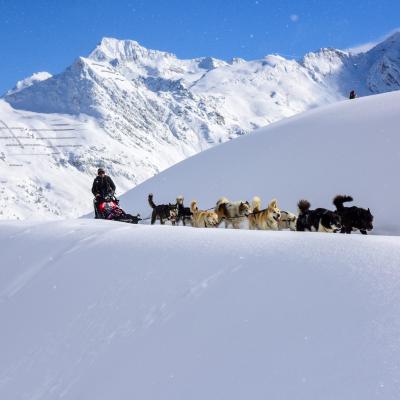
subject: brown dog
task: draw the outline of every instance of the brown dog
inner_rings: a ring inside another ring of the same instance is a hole
[[[281,216],[281,212],[277,204],[277,200],[273,199],[265,210],[261,210],[261,199],[257,196],[253,198],[252,205],[252,213],[248,217],[249,225],[249,229],[270,230],[279,230],[279,221]]]
[[[197,201],[193,200],[191,204],[190,210],[192,213],[192,226],[200,228],[213,228],[217,227],[219,222],[217,213],[213,211],[204,211],[198,209]]]

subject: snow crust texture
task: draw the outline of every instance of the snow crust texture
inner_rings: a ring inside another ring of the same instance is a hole
[[[0,218],[57,217],[76,216],[88,209],[85,205],[90,199],[87,189],[98,166],[106,167],[122,192],[174,164],[209,147],[245,135],[254,129],[307,110],[343,99],[352,88],[361,96],[400,89],[400,34],[397,33],[365,53],[358,54],[332,49],[324,49],[307,55],[301,60],[289,60],[274,54],[253,62],[236,59],[228,62],[208,57],[182,61],[172,54],[144,48],[135,41],[104,38],[88,57],[80,57],[62,73],[52,76],[46,73],[37,74],[19,83],[0,100],[0,114],[2,138],[0,142],[0,173],[11,177],[1,182],[0,201],[15,199],[16,206],[7,207]],[[67,176],[76,185],[70,194],[62,184]],[[36,128],[47,129],[55,139],[42,139]],[[55,131],[56,124],[65,124],[64,128],[76,131]],[[64,202],[74,203],[75,207],[65,207]],[[20,132],[19,142],[13,137]]]

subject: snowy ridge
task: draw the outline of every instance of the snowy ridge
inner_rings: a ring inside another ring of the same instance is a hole
[[[120,203],[131,209],[135,209],[146,216],[151,213],[145,199],[148,193],[154,193],[156,205],[173,201],[178,194],[184,194],[188,205],[192,199],[198,200],[200,209],[212,208],[222,195],[232,200],[250,200],[256,195],[262,198],[264,207],[273,198],[277,198],[279,206],[286,211],[297,212],[297,202],[304,198],[308,199],[314,208],[321,207],[333,209],[332,200],[336,194],[351,194],[355,200],[352,204],[371,209],[374,216],[374,233],[400,235],[400,209],[398,205],[400,190],[396,184],[400,157],[400,137],[398,131],[400,120],[400,91],[351,100],[347,100],[313,110],[284,120],[245,136],[205,151],[174,166],[139,185],[122,196]]]
[[[9,126],[16,125],[28,129],[37,125],[34,118],[52,129],[51,118],[67,119],[72,124],[90,120],[91,140],[72,141],[59,155],[55,154],[40,161],[41,169],[34,168],[37,157],[31,158],[25,153],[16,160],[10,147],[15,141],[0,140],[0,173],[11,168],[14,179],[28,180],[30,185],[43,190],[42,205],[39,210],[40,217],[76,216],[87,210],[78,198],[88,199],[88,188],[96,168],[101,165],[107,168],[122,192],[181,160],[213,146],[244,135],[252,130],[315,107],[332,103],[344,98],[350,89],[355,89],[361,96],[400,89],[400,34],[396,33],[366,53],[354,55],[349,52],[327,49],[307,54],[302,61],[288,60],[277,55],[254,61],[234,60],[227,62],[209,57],[181,61],[173,54],[144,48],[135,41],[104,38],[88,57],[80,57],[61,74],[42,80],[29,79],[19,85],[18,91],[10,91],[4,98],[13,108],[8,107],[1,99],[1,118]],[[66,196],[65,201],[81,205],[72,211],[53,201],[45,188],[47,183],[44,173],[48,168],[61,173],[51,178],[52,196]],[[58,187],[66,168],[70,170],[75,168],[74,176],[79,176],[74,193],[66,193]],[[32,216],[33,204],[28,196],[26,203],[26,212],[12,206],[0,218],[26,218]],[[25,201],[24,191],[3,181],[0,188],[0,200],[6,200],[4,193],[14,192],[22,206]],[[20,167],[12,167],[20,164],[32,166],[22,171]]]
[[[374,399],[397,400],[399,392],[400,350],[398,345],[400,301],[400,242],[398,237],[241,231],[160,226],[136,226],[100,221],[71,220],[48,223],[18,222],[0,222],[0,241],[3,245],[0,287],[0,313],[2,317],[2,339],[0,343],[0,398],[7,399],[73,400],[78,398],[102,400],[117,399],[232,399]]]

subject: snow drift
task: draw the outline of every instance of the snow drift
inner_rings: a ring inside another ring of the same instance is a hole
[[[399,237],[243,231],[140,226],[101,221],[73,220],[52,223],[0,222],[0,242],[2,246],[2,267],[0,271],[0,313],[2,321],[0,348],[0,398],[17,400],[28,399],[46,400],[63,399],[243,399],[374,399],[397,400],[400,392],[399,374],[400,248]]]
[[[135,188],[122,197],[123,207],[134,208],[146,216],[150,211],[145,198],[149,192],[154,193],[156,204],[172,201],[180,194],[185,195],[187,204],[193,199],[199,200],[199,207],[205,209],[213,206],[219,197],[225,196],[232,200],[251,200],[254,195],[260,196],[265,204],[275,196],[282,209],[296,212],[297,201],[302,198],[308,199],[314,207],[333,208],[332,199],[337,194],[350,194],[355,199],[354,203],[365,208],[370,207],[375,219],[375,233],[400,234],[400,209],[398,205],[400,190],[397,184],[400,161],[400,137],[398,131],[400,120],[400,91],[336,103],[279,122],[257,131],[252,134],[221,145],[181,162]]]

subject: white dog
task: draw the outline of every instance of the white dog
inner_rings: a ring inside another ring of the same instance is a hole
[[[234,229],[240,229],[241,222],[245,220],[251,212],[250,204],[246,201],[240,201],[230,202],[227,198],[223,197],[218,200],[215,209],[216,214],[217,212],[219,224],[225,219],[225,228],[228,228],[231,224]]]
[[[280,219],[278,223],[279,230],[288,229],[292,231],[296,231],[296,227],[297,217],[296,215],[290,212],[284,211],[281,210],[281,215]]]

